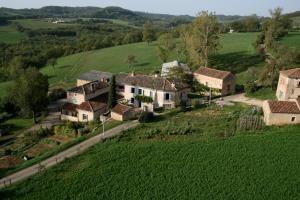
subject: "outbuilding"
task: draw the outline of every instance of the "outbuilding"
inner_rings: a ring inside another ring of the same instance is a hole
[[[300,98],[296,99],[298,100],[288,101],[266,101],[263,103],[264,119],[265,123],[269,126],[272,125],[282,125],[295,124],[300,123],[300,108],[299,104],[300,102]]]
[[[124,121],[129,120],[133,118],[133,112],[134,112],[132,107],[122,104],[117,104],[111,111],[111,118],[118,121]]]

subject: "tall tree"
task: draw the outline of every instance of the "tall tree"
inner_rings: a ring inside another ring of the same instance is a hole
[[[146,41],[148,45],[148,47],[150,43],[155,40],[155,33],[154,29],[153,24],[151,21],[147,21],[144,25],[143,30],[143,40],[145,43]]]
[[[42,74],[35,68],[28,68],[20,77],[16,79],[10,91],[9,90],[9,95],[13,100],[13,101],[20,109],[22,113],[27,116],[32,116],[35,124],[36,122],[36,113],[40,111],[45,108],[48,102],[47,97],[49,85],[48,82],[48,78]]]
[[[110,82],[110,89],[109,93],[108,106],[110,109],[117,104],[116,95],[116,87],[115,76],[113,75]]]
[[[212,13],[207,12],[209,11],[202,11],[193,22],[192,27],[191,37],[189,39],[189,49],[190,57],[195,65],[202,65],[207,67],[208,66],[208,62],[209,56],[215,53],[220,45],[219,38],[220,40],[220,26],[215,15]]]
[[[174,50],[176,47],[176,43],[174,39],[172,34],[170,33],[165,33],[160,36],[158,40],[158,50],[159,56],[162,62],[166,62],[168,59],[172,50]]]

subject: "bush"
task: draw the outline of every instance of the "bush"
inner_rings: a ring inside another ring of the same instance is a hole
[[[49,94],[48,98],[50,102],[56,101],[57,100],[62,99],[66,97],[66,91],[62,88],[56,88],[58,89],[53,89],[53,90],[49,92]]]
[[[154,114],[151,112],[143,112],[140,117],[139,120],[139,122],[144,123],[148,123],[152,121],[153,121],[154,117]]]
[[[258,87],[256,83],[253,81],[247,81],[244,86],[245,91],[247,94],[251,94],[257,91]]]

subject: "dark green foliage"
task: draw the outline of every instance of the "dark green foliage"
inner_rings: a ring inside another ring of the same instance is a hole
[[[140,96],[136,96],[135,99],[141,102],[148,103],[152,103],[153,102],[153,98],[148,96],[144,96],[138,95]]]
[[[116,91],[116,87],[115,76],[112,76],[110,83],[110,89],[109,93],[108,106],[109,108],[113,108],[117,103]]]
[[[53,89],[50,91],[48,96],[49,102],[53,102],[60,99],[66,98],[66,90],[62,88],[55,88],[57,89]]]
[[[141,116],[139,118],[139,122],[144,123],[148,123],[152,121],[153,121],[154,117],[154,116],[153,112],[142,112]]]
[[[34,122],[36,122],[35,117],[37,112],[42,111],[46,106],[48,102],[47,96],[49,84],[48,83],[48,78],[42,74],[35,68],[29,68],[17,79],[15,81],[13,86],[9,92],[9,95],[13,100],[15,104],[21,111],[23,115],[33,117]]]

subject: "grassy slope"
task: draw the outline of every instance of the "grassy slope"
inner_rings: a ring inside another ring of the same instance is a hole
[[[59,59],[58,64],[54,69],[49,66],[42,69],[42,72],[50,76],[50,84],[68,85],[72,84],[79,74],[93,69],[117,73],[118,72],[126,72],[134,70],[142,72],[150,72],[154,70],[160,70],[161,66],[161,62],[157,54],[156,45],[152,43],[149,47],[144,43],[138,43],[136,44],[132,44],[109,48],[67,56]],[[222,35],[222,47],[220,50],[220,55],[214,57],[214,62],[212,63],[220,68],[232,70],[236,72],[239,72],[245,69],[249,64],[249,58],[253,56],[254,51],[252,45],[256,37],[256,33],[244,33],[242,34],[237,33],[233,34]],[[132,54],[136,56],[138,62],[132,70],[125,62],[127,56]],[[177,57],[174,53],[170,60],[174,59]]]
[[[299,199],[300,195],[299,187],[300,181],[299,157],[300,149],[299,145],[300,139],[299,126],[275,128],[267,128],[263,134],[247,135],[237,135],[226,140],[215,138],[203,138],[203,134],[214,135],[217,130],[205,133],[199,133],[193,136],[167,137],[152,139],[144,139],[138,136],[155,126],[157,127],[166,125],[170,119],[167,119],[127,132],[127,136],[107,141],[92,148],[83,154],[13,187],[7,190],[2,190],[1,196],[12,199],[56,199],[199,199],[253,199],[254,195],[256,199]],[[206,128],[213,125],[214,115],[208,119],[206,115],[201,115],[202,110],[197,116],[194,112],[189,118],[182,118],[181,113],[178,117],[183,120],[183,124],[188,119],[196,120]],[[222,125],[218,123],[220,131]]]

